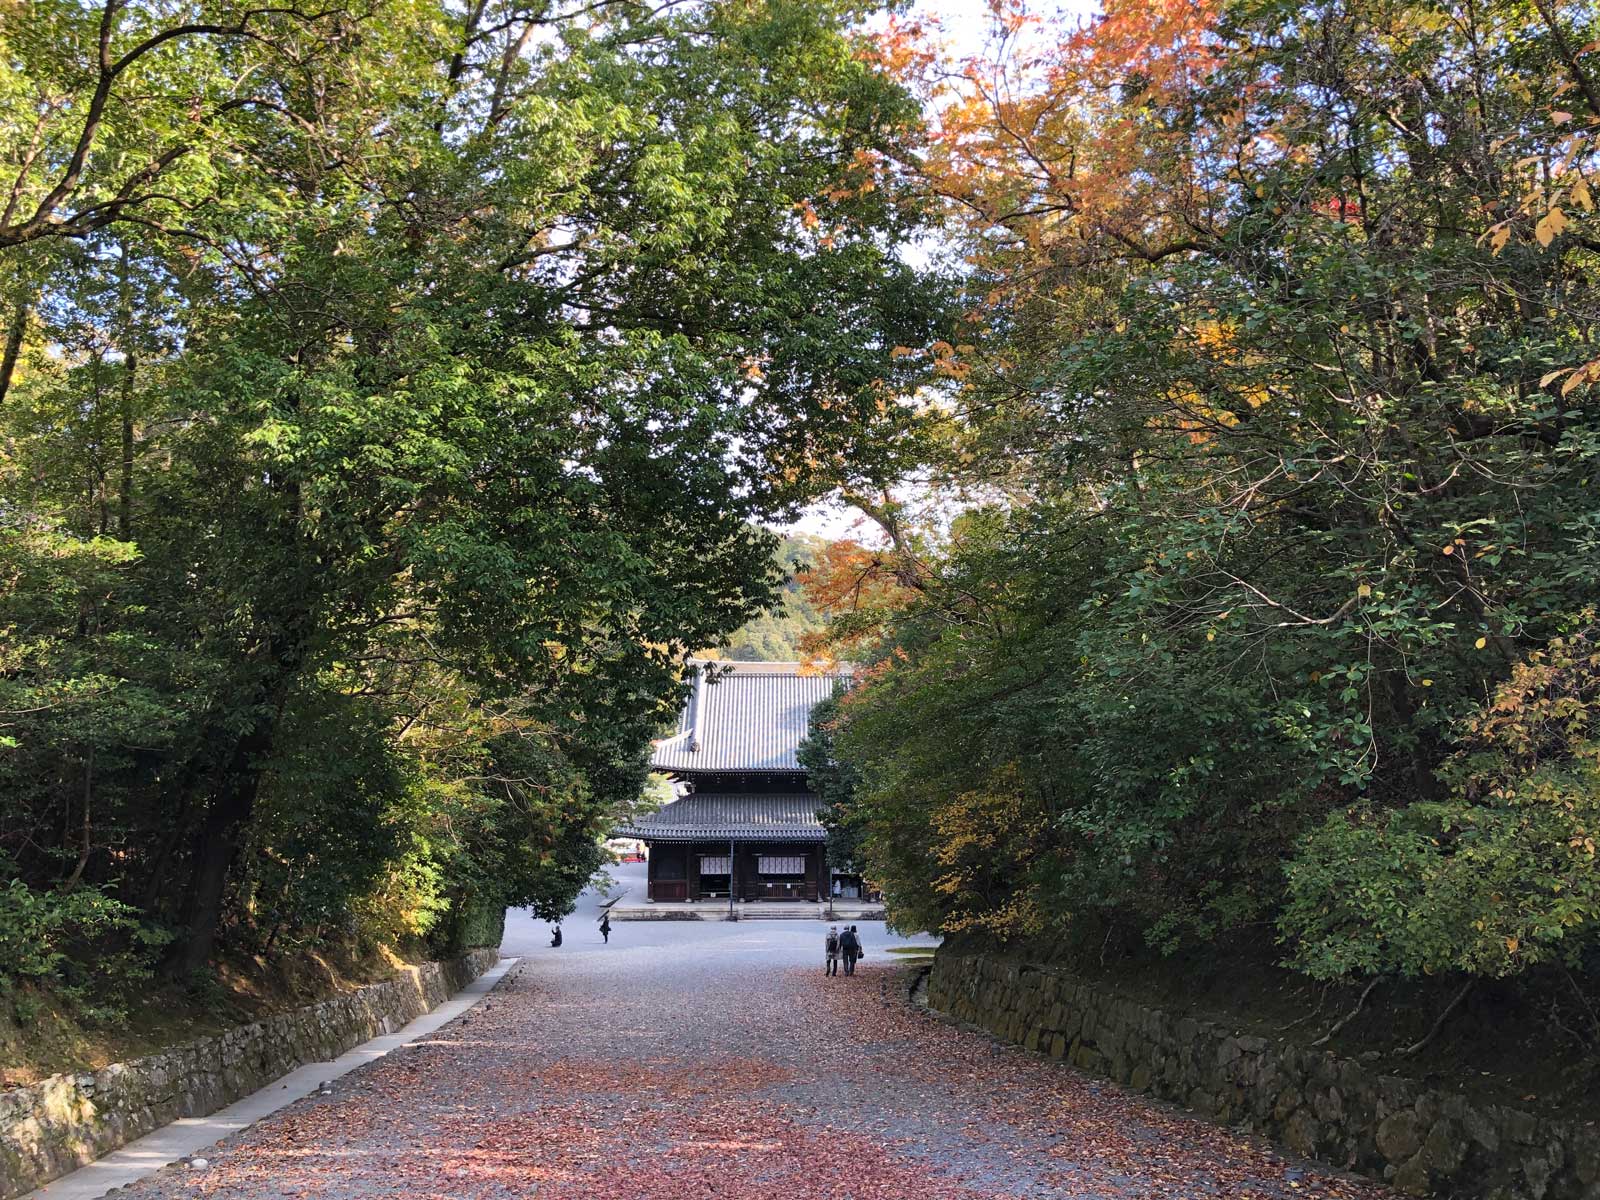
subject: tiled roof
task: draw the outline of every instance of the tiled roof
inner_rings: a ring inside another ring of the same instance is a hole
[[[745,841],[760,840],[821,842],[827,836],[817,816],[818,799],[812,794],[738,794],[696,793],[682,798],[616,832],[616,836],[665,841]]]
[[[802,674],[798,663],[715,663],[709,681],[703,664],[698,668],[694,691],[683,709],[675,735],[655,744],[651,765],[656,770],[672,772],[739,771],[800,771],[796,751],[807,730],[807,721],[812,707],[830,696],[841,674]]]

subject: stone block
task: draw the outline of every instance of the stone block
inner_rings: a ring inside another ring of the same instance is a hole
[[[1273,1110],[1273,1118],[1280,1123],[1287,1122],[1294,1112],[1300,1108],[1303,1102],[1303,1095],[1297,1088],[1289,1087],[1279,1093],[1274,1103]]]
[[[1422,1154],[1419,1153],[1396,1170],[1391,1180],[1396,1189],[1408,1195],[1417,1196],[1428,1196],[1432,1190],[1432,1181]]]
[[[1526,1145],[1534,1144],[1538,1134],[1538,1124],[1533,1116],[1523,1111],[1501,1108],[1499,1112],[1499,1123],[1503,1137],[1510,1141]]]
[[[1302,1107],[1291,1115],[1284,1127],[1284,1141],[1294,1152],[1305,1158],[1315,1158],[1322,1136],[1321,1127],[1312,1114]]]
[[[1520,1163],[1526,1193],[1534,1200],[1543,1200],[1548,1191],[1551,1177],[1558,1165],[1546,1149],[1542,1148],[1525,1152],[1522,1156]]]
[[[1408,1161],[1414,1157],[1421,1148],[1422,1134],[1420,1122],[1414,1110],[1407,1109],[1392,1114],[1379,1123],[1376,1133],[1376,1140],[1379,1151],[1388,1162],[1398,1164]]]
[[[1575,1176],[1583,1185],[1600,1185],[1600,1136],[1587,1131],[1574,1138],[1571,1144],[1571,1154]]]
[[[964,999],[975,1021],[1013,1030],[1013,1040],[1033,1039],[1041,1050],[1094,1074],[1107,1074],[1134,1089],[1173,1099],[1208,1117],[1271,1134],[1298,1154],[1388,1178],[1403,1193],[1446,1196],[1457,1200],[1600,1200],[1600,1131],[1503,1108],[1474,1105],[1463,1095],[1427,1089],[1406,1078],[1378,1076],[1376,1055],[1353,1060],[1237,1034],[1212,1023],[1164,1014],[1055,971],[1022,973],[1003,994],[1003,1009],[985,1008]],[[978,966],[950,971],[945,992],[971,997]]]
[[[1320,1090],[1312,1094],[1312,1109],[1318,1120],[1327,1123],[1338,1123],[1344,1118],[1344,1106],[1343,1095],[1337,1087],[1331,1087],[1325,1090]]]
[[[1450,1117],[1442,1116],[1431,1126],[1423,1144],[1422,1153],[1431,1172],[1446,1177],[1458,1170],[1466,1159],[1469,1144],[1463,1132]]]
[[[1500,1148],[1501,1136],[1498,1125],[1491,1115],[1479,1109],[1469,1107],[1460,1118],[1460,1125],[1469,1140],[1487,1154],[1492,1155],[1497,1154]]]

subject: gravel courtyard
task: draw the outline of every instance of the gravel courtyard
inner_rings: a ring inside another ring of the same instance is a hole
[[[167,1168],[119,1197],[543,1198],[551,1200],[679,1200],[684,1197],[969,1200],[985,1197],[1379,1197],[1385,1190],[1282,1159],[1261,1145],[908,1009],[899,998],[893,938],[879,924],[862,927],[869,954],[855,978],[824,978],[820,961],[821,927],[811,922],[618,923],[607,946],[595,929],[595,897],[587,895],[559,950],[549,949],[545,927],[520,917],[508,927],[506,951],[526,958],[480,1006],[434,1035],[340,1079],[329,1094],[305,1100],[216,1147],[206,1169]]]

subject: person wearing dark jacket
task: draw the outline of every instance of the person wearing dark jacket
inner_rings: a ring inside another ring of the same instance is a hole
[[[844,960],[844,972],[847,976],[854,974],[856,964],[859,958],[863,957],[864,951],[856,927],[852,925],[841,934],[840,941],[841,952]]]
[[[553,936],[550,944],[553,949],[562,945],[562,935],[560,927],[558,925],[554,930]]]
[[[605,944],[609,943],[609,934],[611,930],[611,925],[609,919],[609,910],[603,916],[599,928]]]

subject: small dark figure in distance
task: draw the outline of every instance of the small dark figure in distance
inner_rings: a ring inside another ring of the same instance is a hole
[[[854,974],[857,960],[865,955],[856,927],[852,924],[841,936],[841,950],[844,960],[844,973],[849,976]]]
[[[550,944],[552,948],[559,947],[562,945],[562,933],[560,927],[556,926]]]
[[[837,976],[841,949],[841,941],[837,926],[831,926],[827,934],[825,944],[825,975]]]
[[[609,934],[611,931],[611,925],[609,919],[609,911],[603,915],[599,928],[605,944],[609,943]]]

